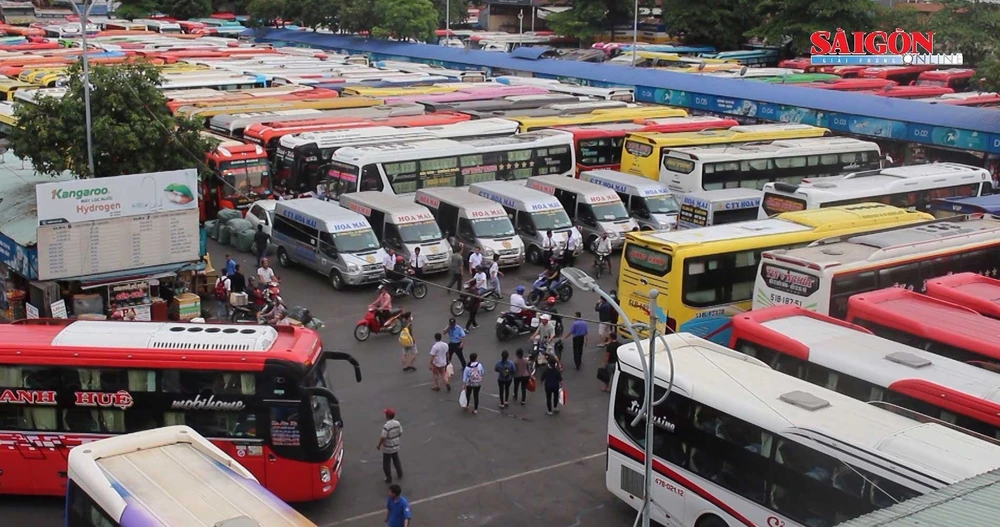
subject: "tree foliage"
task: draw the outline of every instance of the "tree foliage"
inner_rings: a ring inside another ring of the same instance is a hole
[[[551,14],[547,19],[548,27],[561,35],[573,36],[584,42],[592,41],[594,37],[603,31],[607,18],[607,2],[603,0],[577,0],[571,9],[558,13]]]
[[[206,151],[214,146],[200,134],[204,123],[173,116],[167,108],[165,98],[157,86],[160,82],[159,70],[147,64],[131,64],[112,67],[92,66],[90,74],[93,152],[96,177],[189,168],[199,165]],[[52,175],[68,171],[81,176],[89,174],[87,153],[82,69],[77,65],[71,70],[67,93],[63,98],[43,97],[37,105],[18,105],[15,111],[20,126],[10,134],[10,145],[15,154],[30,161],[39,172]]]
[[[372,30],[372,35],[382,38],[389,37],[401,40],[411,39],[428,42],[435,40],[435,31],[437,27],[438,14],[431,0],[375,0],[375,9],[380,15],[379,21]]]
[[[791,48],[799,54],[808,54],[811,48],[810,37],[816,31],[835,31],[838,27],[849,33],[853,31],[866,31],[873,28],[878,12],[871,0],[763,0],[755,4],[754,12],[761,22],[747,35],[763,38],[773,45],[781,45],[787,38],[791,38]]]
[[[252,0],[247,7],[248,15],[247,25],[251,27],[259,27],[271,25],[278,19],[284,20],[284,16],[286,12],[287,0]]]
[[[929,28],[935,32],[935,40],[936,52],[950,53],[961,52],[967,64],[976,65],[999,50],[1000,38],[1000,5],[982,2],[971,2],[963,0],[945,0],[943,9],[931,15],[928,22]]]
[[[463,22],[468,16],[468,4],[463,0],[433,0],[433,4],[438,14],[438,26],[444,29],[446,21],[445,12],[450,9],[450,23],[454,26]]]
[[[711,45],[720,50],[737,49],[746,41],[745,34],[755,26],[758,19],[753,12],[753,3],[749,0],[707,0],[700,2],[692,2],[685,0],[663,0],[663,18],[670,34],[682,38],[684,42],[691,44]]]
[[[212,14],[213,8],[211,0],[162,0],[159,4],[159,9],[170,16],[179,19],[205,18]]]
[[[340,19],[340,28],[348,32],[355,33],[366,33],[371,34],[372,30],[376,24],[376,21],[385,17],[386,13],[377,13],[375,7],[375,0],[343,0]]]
[[[130,19],[145,18],[159,10],[159,0],[121,0],[120,4],[115,13],[117,18],[126,19]]]
[[[1000,60],[992,58],[979,64],[976,73],[976,77],[973,82],[973,87],[979,91],[996,92],[1000,92]]]

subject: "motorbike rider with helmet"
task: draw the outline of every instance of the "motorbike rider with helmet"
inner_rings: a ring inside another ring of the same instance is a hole
[[[378,291],[378,296],[375,301],[368,306],[369,310],[374,310],[377,318],[380,324],[383,324],[391,312],[392,308],[392,297],[388,289],[385,285],[380,285]]]
[[[511,313],[519,315],[526,326],[530,325],[530,322],[534,314],[523,297],[525,290],[524,286],[519,285],[510,296],[509,304]]]
[[[412,291],[414,282],[412,278],[409,277],[407,263],[402,255],[396,255],[396,260],[390,277],[388,272],[386,276],[392,280],[391,285],[395,288],[403,284],[405,292],[409,295]]]
[[[554,357],[553,351],[555,342],[558,337],[557,333],[555,329],[555,325],[551,320],[551,315],[547,314],[543,314],[540,318],[540,323],[530,340],[540,344],[544,344],[545,348],[545,354]]]
[[[549,260],[549,265],[544,272],[543,277],[545,280],[545,286],[548,295],[555,294],[554,288],[559,282],[561,278],[561,269],[559,261],[554,257]]]
[[[274,295],[271,303],[266,306],[258,315],[258,323],[265,324],[274,324],[284,319],[287,314],[287,310],[283,303],[282,297]]]

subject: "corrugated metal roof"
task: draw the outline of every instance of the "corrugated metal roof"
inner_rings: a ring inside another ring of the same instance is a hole
[[[994,527],[1000,524],[1000,470],[995,470],[968,479],[930,493],[840,524],[836,527]]]
[[[36,192],[35,188],[36,184],[70,180],[74,177],[69,173],[53,177],[37,173],[29,162],[23,161],[9,151],[0,156],[0,232],[24,247],[32,246],[36,244],[37,214]]]

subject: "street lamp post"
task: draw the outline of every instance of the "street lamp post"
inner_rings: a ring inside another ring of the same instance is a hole
[[[634,9],[634,22],[633,35],[632,56],[631,67],[635,68],[636,64],[637,54],[638,30],[639,8],[639,0],[635,0]]]
[[[518,44],[523,46],[523,20],[524,16],[523,9],[518,12],[519,28],[519,39]]]
[[[447,42],[449,42],[451,37],[450,30],[450,0],[446,0],[446,33],[445,37]]]
[[[85,123],[88,166],[89,177],[96,177],[93,154],[92,133],[92,123],[90,99],[90,86],[87,35],[87,27],[89,20],[89,15],[93,6],[93,0],[84,0],[82,14],[75,1],[70,3],[81,20],[81,35],[82,57],[83,81],[85,112]]]
[[[647,364],[637,332],[643,324],[634,324],[615,299],[601,289],[598,283],[584,271],[574,267],[565,267],[561,272],[575,288],[596,293],[613,307],[627,327],[637,348],[643,373],[646,390],[643,406],[631,424],[635,426],[645,417],[644,476],[643,509],[639,512],[642,519],[642,527],[649,527],[652,504],[651,496],[652,484],[653,438],[654,429],[651,408],[662,403],[671,390],[673,382],[673,363],[669,347],[665,347],[670,365],[670,376],[664,396],[660,401],[655,401],[655,343],[658,318],[652,306],[657,306],[658,290],[654,289],[649,290],[650,306],[650,319],[648,327],[650,331],[650,339],[648,348],[649,360]]]

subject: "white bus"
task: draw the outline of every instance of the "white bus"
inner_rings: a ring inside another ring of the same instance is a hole
[[[409,143],[394,143],[354,148],[343,148],[335,152],[330,161],[330,175],[342,180],[339,192],[374,190],[398,194],[411,194],[422,188],[445,187],[464,187],[479,182],[499,180],[512,181],[523,181],[532,176],[554,174],[572,177],[575,173],[575,158],[572,133],[554,130],[540,130],[511,136],[457,141],[443,139]]]
[[[762,190],[766,183],[778,181],[796,184],[807,178],[838,175],[860,170],[881,169],[879,147],[877,143],[842,137],[822,137],[818,138],[781,140],[768,144],[743,144],[732,146],[707,146],[686,148],[664,149],[659,179],[675,192],[689,192],[730,188],[747,188]]]
[[[413,73],[424,73],[443,76],[462,82],[484,82],[488,79],[485,71],[477,70],[454,70],[428,64],[398,61],[377,61],[373,65],[378,68]]]
[[[653,408],[654,432],[653,453],[652,520],[675,527],[828,527],[948,485],[1000,466],[1000,446],[936,423],[920,422],[775,371],[756,359],[686,333],[664,336],[672,352],[674,372],[672,391],[663,403]],[[618,348],[619,368],[615,376],[610,405],[606,487],[636,510],[642,506],[645,421],[631,426],[643,403],[645,389],[637,346],[630,344]],[[667,355],[661,344],[657,346],[654,398],[663,397],[670,373]]]
[[[757,218],[757,212],[763,195],[761,191],[744,188],[730,188],[726,189],[691,192],[676,196],[680,207],[677,224],[679,229],[686,229],[753,220]]]
[[[800,183],[772,182],[764,185],[764,197],[761,203],[758,217],[762,219],[785,212],[869,202],[880,202],[903,208],[928,212],[930,203],[937,198],[981,196],[993,193],[993,184],[989,171],[982,168],[954,163],[934,163],[852,173],[842,177],[824,178],[814,181],[804,181]]]
[[[251,473],[217,447],[187,426],[171,426],[117,436],[83,444],[69,451],[66,520],[67,527],[102,526],[138,527],[155,525],[167,527],[212,526],[218,527],[255,525],[281,527],[316,527],[308,519],[262,487]]]
[[[141,20],[133,20],[133,23],[144,24],[147,30],[157,33],[166,34],[180,34],[183,32],[181,27],[178,23],[158,20],[139,19]]]
[[[865,402],[878,401],[902,407],[982,435],[993,440],[1000,439],[1000,377],[994,372],[877,336],[865,328],[794,306],[775,306],[733,316],[730,347],[764,362],[781,372]]]
[[[891,287],[901,287],[920,292],[926,291],[926,280],[953,273],[967,272],[994,273],[1000,261],[1000,217],[939,220],[867,233],[821,240],[809,246],[784,250],[764,251],[755,281],[752,310],[779,304],[796,305],[841,319],[846,317],[849,298],[853,295]]]
[[[495,79],[497,83],[515,86],[535,86],[547,89],[553,93],[563,93],[583,97],[591,97],[600,99],[634,102],[634,90],[630,88],[603,88],[562,83],[558,80],[526,77],[502,76]]]
[[[209,88],[217,90],[232,91],[267,87],[267,81],[264,76],[252,75],[234,75],[202,74],[180,74],[174,75],[166,74],[162,76],[162,80],[159,86],[162,90]]]

